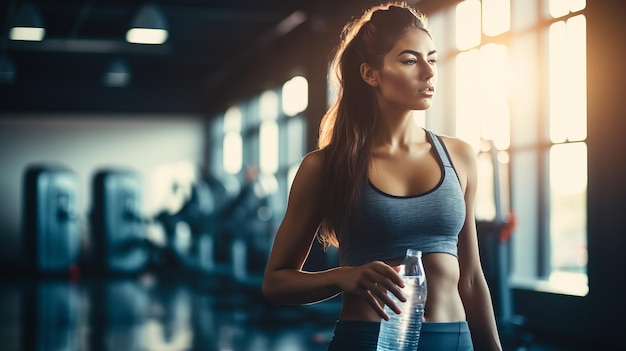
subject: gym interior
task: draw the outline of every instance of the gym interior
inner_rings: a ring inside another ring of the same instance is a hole
[[[290,185],[303,156],[316,148],[320,121],[334,93],[329,83],[329,63],[345,23],[379,1],[213,1],[177,0],[145,1],[7,0],[0,4],[0,300],[2,350],[133,350],[304,351],[325,350],[333,331],[342,296],[307,306],[272,306],[261,295],[263,271],[277,228],[286,208]],[[427,16],[439,53],[439,89],[432,108],[415,116],[416,123],[436,132],[461,138],[476,147],[479,179],[476,212],[481,259],[505,351],[616,350],[626,342],[625,256],[626,241],[625,122],[626,104],[623,93],[625,66],[623,4],[616,1],[554,0],[408,0]],[[339,265],[338,249],[314,244],[304,268],[315,272]],[[154,30],[147,38],[135,29]]]

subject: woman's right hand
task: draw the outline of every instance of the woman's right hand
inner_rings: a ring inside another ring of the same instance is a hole
[[[387,294],[388,290],[395,295],[400,301],[405,302],[406,298],[402,293],[401,289],[404,285],[403,281],[397,269],[381,261],[374,261],[363,265],[354,267],[346,266],[342,267],[343,273],[340,278],[340,286],[343,292],[353,294],[359,296],[368,303],[377,314],[385,320],[389,320],[389,316],[384,312],[384,305],[388,306],[396,313],[400,313],[400,309]]]

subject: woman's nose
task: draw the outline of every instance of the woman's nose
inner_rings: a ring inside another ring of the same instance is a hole
[[[425,61],[420,72],[420,76],[421,80],[425,80],[427,81],[434,77],[435,73],[435,69],[434,68],[430,63],[426,62]]]

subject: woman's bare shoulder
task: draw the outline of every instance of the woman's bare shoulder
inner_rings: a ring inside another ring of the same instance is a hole
[[[473,163],[475,159],[476,155],[476,151],[470,144],[463,140],[458,138],[445,135],[440,135],[442,141],[453,159],[457,159],[466,162]]]
[[[322,165],[326,158],[326,152],[328,152],[324,149],[318,149],[311,151],[304,156],[303,161],[303,163],[305,159],[308,162],[312,162],[317,164]]]
[[[313,187],[315,191],[319,191],[324,183],[324,173],[326,156],[324,150],[316,150],[308,153],[304,156],[299,166],[292,185],[292,190],[295,189],[309,188]],[[308,189],[306,192],[310,192]]]
[[[321,175],[323,171],[325,165],[326,159],[326,151],[323,149],[317,149],[306,154],[303,158],[300,166],[300,170],[308,173],[312,173],[317,175]]]

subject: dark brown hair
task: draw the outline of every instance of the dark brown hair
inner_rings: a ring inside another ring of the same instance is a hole
[[[325,197],[324,217],[318,232],[319,240],[326,245],[338,245],[336,234],[346,217],[355,215],[361,191],[367,179],[368,165],[372,147],[370,138],[375,128],[379,112],[373,89],[361,78],[360,67],[362,63],[367,63],[375,69],[381,68],[384,56],[392,49],[395,44],[409,29],[418,28],[427,32],[425,16],[403,2],[393,2],[371,8],[359,18],[347,24],[341,34],[341,41],[331,67],[336,75],[328,77],[333,81],[336,91],[336,99],[322,119],[318,143],[319,148],[324,150],[325,158],[325,178],[327,186]]]

